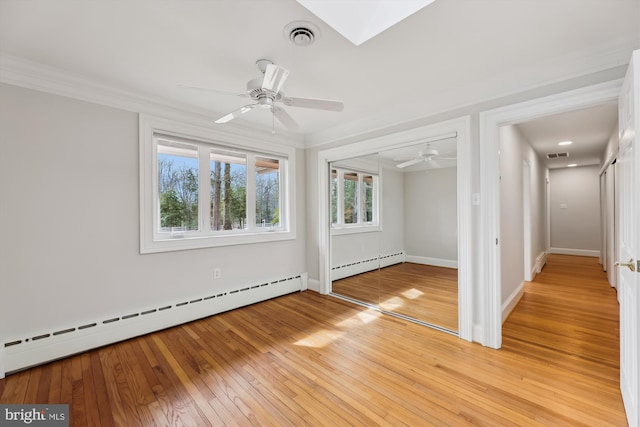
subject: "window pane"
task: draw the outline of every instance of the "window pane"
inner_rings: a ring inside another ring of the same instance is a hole
[[[358,223],[358,177],[356,172],[344,172],[344,224],[354,224]]]
[[[256,175],[256,223],[259,228],[280,227],[280,161],[276,159],[272,159],[263,157],[257,157],[255,165]]]
[[[373,197],[374,193],[373,188],[373,176],[369,175],[365,175],[363,178],[364,205],[364,221],[368,223],[373,222]]]
[[[177,232],[198,230],[198,149],[195,145],[166,141],[158,141],[158,189],[160,216],[159,232]]]
[[[331,216],[331,224],[337,224],[337,217],[338,219],[337,210],[337,196],[338,188],[337,171],[334,169],[332,169],[331,172],[330,190]]]
[[[246,177],[247,171],[245,154],[224,150],[211,150],[210,157],[210,170],[211,218],[211,230],[226,230],[243,229],[247,227],[246,220]]]

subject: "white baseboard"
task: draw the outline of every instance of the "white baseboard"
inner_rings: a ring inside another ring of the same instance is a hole
[[[429,265],[442,267],[453,268],[458,269],[458,261],[456,260],[441,259],[437,258],[426,257],[407,255],[406,254],[405,261],[408,262],[420,264]]]
[[[547,253],[553,254],[572,255],[579,256],[596,257],[600,257],[600,251],[594,250],[571,249],[569,248],[550,248]]]
[[[502,305],[502,322],[504,323],[505,321],[516,306],[522,297],[523,293],[524,282],[522,282],[512,293],[506,300]]]
[[[289,277],[246,285],[226,291],[218,291],[214,294],[197,296],[161,306],[141,308],[139,312],[130,312],[108,319],[97,319],[93,322],[57,331],[46,330],[46,324],[38,331],[23,337],[15,337],[11,340],[1,344],[0,355],[0,377],[5,374],[116,342],[142,335],[276,297],[302,290],[307,279],[301,274],[294,277]]]
[[[320,281],[316,279],[308,279],[308,289],[320,293]]]

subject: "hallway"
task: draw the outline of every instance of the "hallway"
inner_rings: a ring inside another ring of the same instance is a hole
[[[613,425],[626,425],[619,386],[619,308],[615,289],[610,287],[597,258],[562,255],[549,255],[547,264],[533,282],[525,283],[524,296],[503,326],[503,350],[523,356],[529,361],[540,363],[541,372],[537,372],[535,363],[528,368],[532,381],[542,381],[551,389],[556,389],[558,402],[566,403],[567,395],[580,398],[570,405],[576,412],[569,416],[574,419],[580,419],[580,411],[590,416],[582,419],[586,424],[598,411],[603,418],[610,418]],[[550,371],[562,372],[561,376],[549,376]]]

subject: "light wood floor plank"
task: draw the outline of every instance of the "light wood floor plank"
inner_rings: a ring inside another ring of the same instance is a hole
[[[596,259],[553,255],[535,282],[525,284],[524,296],[503,327],[503,349],[495,350],[327,296],[310,292],[296,293],[92,351],[8,376],[0,382],[0,403],[69,403],[71,411],[71,426],[231,426],[372,425],[597,426],[626,426],[619,388],[619,337],[618,308],[615,290],[609,287]]]

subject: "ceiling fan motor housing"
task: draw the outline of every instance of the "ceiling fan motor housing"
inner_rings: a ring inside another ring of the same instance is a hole
[[[279,101],[282,97],[282,93],[274,93],[270,91],[263,89],[262,86],[263,78],[259,77],[251,80],[247,84],[246,89],[246,93],[253,99],[257,101],[263,98],[269,98],[273,101]]]

